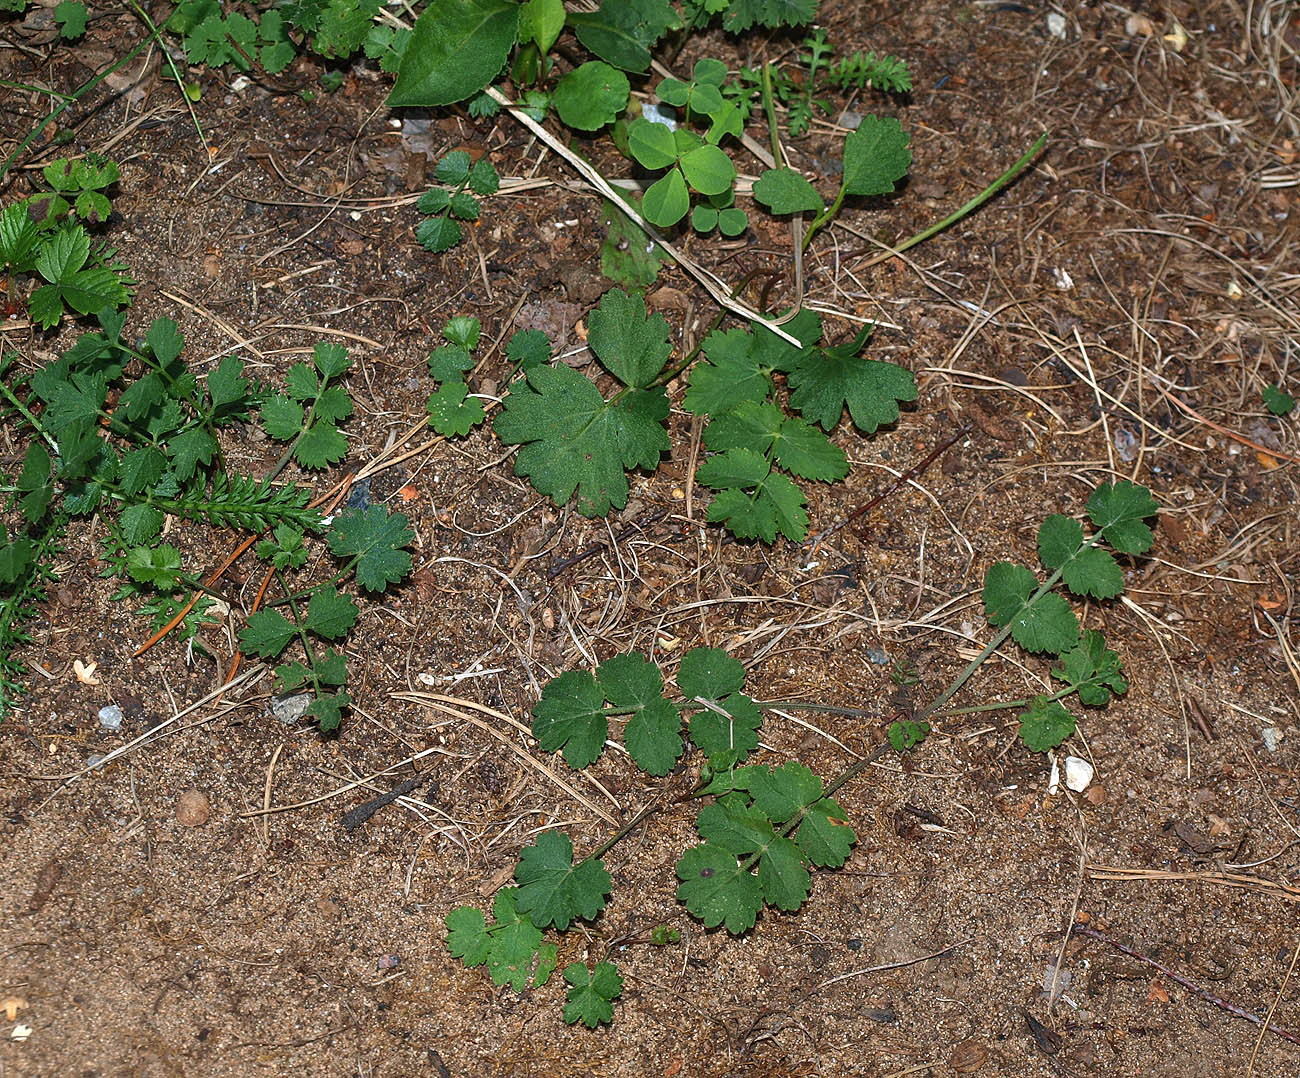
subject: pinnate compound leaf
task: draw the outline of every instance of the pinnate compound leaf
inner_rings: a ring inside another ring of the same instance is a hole
[[[753,927],[763,902],[763,896],[757,879],[752,873],[742,870],[735,856],[723,848],[705,843],[687,850],[677,862],[676,873],[681,882],[677,889],[677,898],[684,903],[689,911],[710,929],[723,923],[732,935],[741,935]]]
[[[590,380],[568,367],[535,367],[527,372],[525,384],[518,383],[507,395],[502,413],[497,417],[493,428],[505,444],[523,444],[515,462],[515,474],[528,477],[535,487],[561,505],[577,494],[577,510],[585,516],[602,516],[627,504],[628,487],[624,468],[656,466],[661,453],[670,447],[663,425],[669,406],[662,389],[629,394],[616,404],[605,401]]]
[[[823,210],[823,203],[821,197],[811,183],[797,172],[789,168],[765,170],[753,186],[753,197],[775,214],[797,213]]]
[[[1158,512],[1158,505],[1147,488],[1126,480],[1114,483],[1103,483],[1094,492],[1087,505],[1088,515],[1107,543],[1118,552],[1134,555],[1141,554],[1149,550],[1155,539],[1145,520]]]
[[[600,305],[589,314],[588,344],[604,366],[625,384],[635,388],[647,388],[663,369],[671,351],[668,323],[661,313],[649,316],[642,296],[630,296],[620,289],[612,289],[603,296]]]
[[[1118,654],[1106,647],[1103,634],[1095,630],[1086,630],[1076,646],[1061,654],[1061,665],[1052,669],[1052,676],[1067,683],[1077,691],[1082,704],[1092,707],[1104,707],[1109,703],[1112,693],[1124,694],[1129,686],[1123,675]]]
[[[409,106],[431,107],[452,104],[466,99],[486,87],[503,67],[516,40],[521,7],[509,0],[440,0],[437,4],[426,8],[417,19],[399,65],[395,84],[387,102],[390,107]]]
[[[372,505],[362,509],[347,509],[336,516],[328,540],[331,552],[341,558],[358,557],[355,572],[358,585],[367,591],[378,592],[405,578],[412,568],[411,554],[403,549],[415,538],[406,515],[399,513],[389,514],[383,506]]]
[[[567,836],[557,831],[546,831],[539,835],[535,845],[527,847],[522,851],[514,876],[518,885],[517,908],[541,928],[553,925],[562,932],[576,919],[593,920],[604,907],[612,880],[601,861],[588,858],[573,865],[573,846]]]
[[[1031,701],[1028,710],[1019,715],[1021,740],[1031,751],[1045,752],[1058,746],[1075,731],[1076,720],[1059,702],[1044,696],[1038,696]]]
[[[910,136],[894,117],[880,118],[870,114],[863,117],[860,126],[846,137],[843,158],[843,177],[844,189],[848,194],[858,196],[875,196],[893,192],[896,183],[906,175],[911,163],[911,153],[908,147]]]
[[[727,11],[723,26],[730,33],[739,33],[757,24],[773,29],[783,26],[803,26],[815,18],[817,10],[817,0],[731,0],[729,5],[723,5],[722,9]]]
[[[553,752],[563,749],[566,762],[576,770],[587,767],[597,759],[603,750],[608,733],[608,722],[604,709],[605,696],[592,674],[586,671],[569,671],[553,679],[543,688],[542,697],[533,708],[533,734],[544,751]]]
[[[630,89],[626,75],[615,67],[600,61],[588,61],[571,71],[561,78],[556,87],[553,99],[554,106],[562,121],[569,126],[584,131],[594,131],[614,121],[627,105]]]
[[[600,962],[590,972],[582,961],[576,961],[566,968],[564,978],[570,986],[563,1014],[565,1022],[571,1025],[580,1021],[593,1030],[598,1024],[611,1022],[613,1015],[612,1001],[621,996],[623,981],[614,964],[607,961]]]

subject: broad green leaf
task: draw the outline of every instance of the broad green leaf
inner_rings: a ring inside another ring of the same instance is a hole
[[[1126,480],[1114,483],[1102,483],[1090,498],[1087,507],[1089,517],[1111,547],[1120,552],[1133,555],[1141,554],[1149,550],[1155,539],[1144,519],[1157,515],[1159,506],[1148,489]]]
[[[1105,707],[1110,701],[1111,693],[1124,694],[1129,686],[1122,674],[1120,660],[1116,652],[1106,648],[1103,634],[1095,630],[1086,630],[1077,645],[1061,655],[1062,664],[1052,669],[1052,676],[1067,683],[1076,690],[1082,703],[1091,707]]]
[[[692,188],[707,196],[719,195],[731,188],[736,176],[735,167],[726,153],[716,146],[706,144],[691,150],[680,157],[679,163],[686,180]]]
[[[532,731],[542,749],[550,753],[563,749],[566,762],[577,771],[587,767],[597,759],[603,750],[608,734],[604,692],[598,687],[592,673],[576,670],[566,672],[551,680],[543,689],[541,699],[534,705]]]
[[[668,413],[668,403],[662,389],[630,394],[616,404],[607,403],[588,379],[567,367],[536,367],[527,372],[526,383],[515,383],[493,428],[505,444],[523,444],[515,463],[515,474],[528,477],[536,488],[561,506],[577,493],[579,513],[598,517],[627,504],[628,485],[624,469],[639,466],[653,468],[669,445],[662,423]]]
[[[793,760],[773,769],[758,767],[747,769],[747,788],[756,805],[773,823],[782,824],[790,820],[803,808],[821,799],[823,788],[822,780],[808,768]]]
[[[486,87],[503,67],[516,40],[521,7],[509,0],[439,0],[423,10],[418,18],[398,69],[396,81],[387,103],[391,107],[411,106],[428,107],[448,105],[464,100]]]
[[[792,391],[790,405],[811,421],[829,431],[837,424],[846,405],[854,424],[865,433],[874,433],[881,425],[896,421],[899,416],[898,402],[916,400],[918,391],[911,372],[893,363],[861,359],[857,354],[864,345],[872,327],[867,327],[848,345],[805,353],[794,361],[788,376]]]
[[[430,375],[436,382],[465,382],[465,372],[473,368],[475,362],[469,351],[462,346],[449,344],[438,347],[430,353],[428,362]]]
[[[226,413],[232,410],[234,406],[244,406],[249,387],[249,381],[243,374],[245,366],[242,360],[233,356],[227,356],[221,360],[217,367],[208,373],[205,380],[211,409],[214,415]]]
[[[649,68],[651,60],[650,50],[667,30],[679,26],[681,22],[668,0],[605,0],[596,12],[571,11],[567,18],[582,45],[603,60],[628,72],[643,73]]]
[[[1029,651],[1060,653],[1074,646],[1079,637],[1080,631],[1077,619],[1064,598],[1052,593],[1043,594],[1031,606],[1026,604],[1038,587],[1038,581],[1028,569],[1008,562],[997,562],[987,571],[983,597],[986,614],[991,624],[997,626],[1012,625],[1012,637]]]
[[[506,356],[514,364],[525,370],[548,363],[551,355],[551,342],[544,332],[534,329],[517,331],[506,344]]]
[[[1261,392],[1261,397],[1268,411],[1275,416],[1284,416],[1289,414],[1295,409],[1296,403],[1295,399],[1289,394],[1276,385],[1264,386]]]
[[[738,488],[746,489],[758,486],[770,473],[770,464],[760,453],[748,448],[734,448],[712,455],[699,466],[696,475],[698,482],[716,489]]]
[[[585,131],[594,131],[614,121],[627,105],[630,87],[627,77],[620,70],[600,61],[589,61],[569,72],[559,80],[554,93],[553,103],[562,121],[569,126]]]
[[[735,856],[723,848],[705,843],[687,850],[677,862],[676,873],[681,882],[677,889],[677,898],[709,929],[725,923],[727,930],[735,935],[741,935],[753,927],[764,899],[757,878],[748,871],[742,871]]]
[[[661,228],[671,227],[683,218],[689,210],[690,198],[686,183],[679,169],[674,167],[647,189],[643,201],[643,212],[649,222]]]
[[[748,218],[744,211],[734,207],[729,207],[720,211],[718,226],[723,235],[730,237],[738,236],[744,232],[748,226]]]
[[[120,480],[123,491],[130,496],[151,489],[162,476],[167,463],[162,453],[149,445],[128,452],[123,456]]]
[[[307,707],[306,713],[315,719],[321,732],[328,733],[339,728],[342,722],[342,710],[351,704],[350,696],[344,691],[337,694],[317,697]]]
[[[473,221],[478,219],[480,215],[480,207],[477,199],[472,195],[464,191],[453,193],[449,203],[449,210],[452,217],[464,221]]]
[[[346,635],[355,623],[360,611],[351,598],[341,593],[333,585],[323,585],[312,593],[308,603],[305,626],[309,630],[327,639],[336,640]]]
[[[275,658],[297,634],[297,627],[276,609],[262,609],[249,616],[247,628],[240,634],[240,647],[245,651],[257,655],[262,658]]]
[[[880,118],[869,114],[862,118],[860,126],[846,137],[843,161],[843,187],[848,194],[858,196],[873,196],[891,193],[895,188],[895,184],[905,176],[911,164],[911,154],[908,148],[910,137],[894,117]]]
[[[789,168],[765,170],[753,185],[753,197],[776,214],[798,213],[823,210],[823,203],[821,197],[811,183],[800,174]]]
[[[637,653],[612,657],[597,670],[597,682],[604,696],[616,709],[632,711],[624,733],[625,746],[637,765],[651,775],[666,775],[676,763],[683,750],[680,715],[676,706],[662,696],[663,683],[659,668]]]
[[[314,422],[311,428],[303,433],[301,438],[294,447],[294,457],[302,467],[312,469],[323,468],[343,460],[347,454],[347,442],[345,436],[336,429],[331,421]]]
[[[519,30],[520,41],[533,41],[542,55],[547,54],[558,38],[564,27],[566,15],[563,0],[528,0],[522,6]]]
[[[1028,710],[1019,715],[1021,740],[1031,751],[1045,752],[1058,746],[1075,731],[1076,720],[1060,703],[1042,695],[1031,700]]]
[[[683,402],[684,409],[695,415],[717,416],[734,409],[742,403],[763,401],[772,390],[771,369],[761,365],[752,346],[755,341],[754,335],[743,330],[735,329],[726,331],[714,331],[705,339],[703,349],[705,360],[693,364],[688,375],[689,383]]]
[[[52,476],[52,462],[48,451],[40,442],[34,440],[28,446],[24,456],[24,463],[16,483],[17,490],[22,495],[19,502],[22,515],[30,523],[36,523],[44,516],[53,495]]]
[[[629,151],[637,162],[647,169],[657,170],[669,167],[676,162],[678,154],[672,131],[665,125],[638,118],[629,125],[627,134]]]
[[[1045,519],[1039,530],[1037,542],[1040,559],[1045,568],[1051,571],[1058,569],[1078,553],[1083,544],[1084,534],[1082,525],[1073,518],[1059,514],[1052,514]]]
[[[800,848],[811,862],[819,867],[838,868],[846,861],[857,838],[853,828],[848,824],[845,812],[833,799],[823,798],[808,806],[807,814],[795,833],[795,838]]]
[[[590,973],[585,964],[578,960],[567,967],[564,976],[570,987],[563,1013],[564,1021],[571,1025],[581,1021],[592,1030],[602,1023],[609,1023],[613,1016],[612,1002],[622,994],[623,982],[614,964],[607,961],[599,962]]]
[[[263,427],[271,438],[280,441],[286,441],[295,437],[301,431],[304,418],[302,405],[281,393],[264,399],[260,412]]]
[[[758,863],[758,879],[764,899],[768,904],[789,912],[798,910],[807,899],[811,888],[811,875],[804,866],[802,853],[797,845],[788,838],[777,835],[764,850]]]
[[[337,515],[330,530],[328,542],[331,552],[341,558],[356,557],[355,575],[359,587],[370,592],[384,591],[389,584],[398,583],[409,574],[412,564],[411,554],[405,548],[416,537],[407,517],[400,513],[389,513],[383,506],[371,505],[363,509],[346,509]]]
[[[691,741],[710,757],[725,756],[738,761],[758,748],[758,730],[762,724],[761,714],[751,699],[743,693],[733,693],[713,702],[713,707],[697,711],[690,717],[688,729]]]
[[[492,940],[487,931],[486,920],[482,912],[472,907],[464,906],[452,910],[446,917],[445,922],[448,931],[447,946],[452,957],[462,959],[467,967],[476,967],[487,962],[492,946]]]
[[[459,243],[462,237],[461,226],[448,217],[435,217],[421,222],[416,228],[416,239],[425,249],[435,253],[442,253]]]
[[[772,822],[757,806],[749,804],[744,796],[732,793],[721,797],[714,803],[703,808],[698,815],[697,830],[706,842],[724,850],[733,856],[740,857],[762,850],[776,838]]]
[[[1123,587],[1123,573],[1111,553],[1094,546],[1080,551],[1078,555],[1065,565],[1062,578],[1072,594],[1100,599],[1113,598],[1121,594]]]
[[[661,372],[671,352],[668,323],[661,313],[648,317],[644,299],[640,296],[630,296],[618,288],[605,293],[598,308],[590,313],[588,321],[588,345],[605,367],[626,385],[637,388],[647,388]]]
[[[484,421],[486,414],[480,398],[468,396],[468,386],[463,382],[447,382],[431,395],[427,407],[431,424],[438,433],[447,436],[464,436],[476,425]]]
[[[132,546],[147,543],[160,533],[164,520],[164,514],[152,504],[134,504],[125,509],[119,518],[119,522],[124,540],[127,544]]]
[[[746,670],[741,662],[728,654],[725,650],[716,648],[694,648],[685,653],[680,664],[677,677],[678,686],[686,698],[702,697],[708,699],[720,699],[743,688]]]
[[[90,253],[90,237],[83,226],[63,227],[49,240],[42,245],[35,259],[35,268],[45,280],[53,284],[59,284],[69,280],[85,263]]]
[[[584,859],[574,866],[572,842],[563,833],[551,830],[540,833],[535,845],[523,849],[515,874],[519,889],[516,902],[521,913],[527,914],[538,927],[543,928],[553,925],[562,932],[576,919],[593,920],[604,907],[611,885],[611,878],[600,860]]]

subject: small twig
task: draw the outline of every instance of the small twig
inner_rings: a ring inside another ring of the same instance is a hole
[[[342,820],[343,826],[349,834],[366,822],[380,809],[408,793],[423,781],[428,775],[424,772],[417,772],[416,774],[400,782],[389,791],[379,795],[344,813]]]
[[[609,543],[601,542],[555,564],[547,569],[546,574],[548,581],[569,568],[600,553],[608,547]],[[616,542],[635,532],[642,531],[647,526],[662,520],[667,515],[668,509],[657,510],[641,520],[626,525],[614,537]]]
[[[971,936],[932,953],[894,962],[882,964],[842,974],[827,980],[816,986],[813,991],[819,990],[828,986],[847,979],[867,974],[886,971],[927,961],[945,955],[962,946],[972,941],[975,937]]]
[[[1200,998],[1217,1006],[1230,1013],[1259,1025],[1292,1043],[1300,1044],[1300,1037],[1267,1021],[1259,1016],[1234,1004],[1211,992],[1149,957],[1113,938],[1087,926],[1075,925],[1074,934],[1088,937],[1107,944],[1138,961],[1153,967]]]
[[[901,474],[886,488],[861,506],[854,510],[843,520],[818,533],[811,541],[810,555],[814,552],[822,541],[840,530],[884,501],[903,485],[922,473],[939,457],[969,432],[971,428],[969,424],[963,424],[955,433],[935,448],[923,459]]]

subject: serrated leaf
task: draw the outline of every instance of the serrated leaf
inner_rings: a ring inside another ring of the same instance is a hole
[[[318,342],[313,348],[313,361],[322,378],[327,379],[339,378],[350,370],[351,364],[346,348],[342,345],[335,342]]]
[[[467,967],[476,967],[487,962],[492,946],[492,940],[487,932],[486,919],[480,910],[466,905],[453,910],[446,916],[445,923],[448,931],[447,946],[452,957],[462,959]]]
[[[135,504],[125,509],[119,518],[119,522],[124,540],[127,544],[133,546],[147,543],[160,533],[164,520],[164,514],[154,506],[146,504]]]
[[[462,233],[460,225],[448,217],[435,217],[422,222],[417,226],[416,239],[425,249],[435,253],[443,253],[461,241]]]
[[[486,928],[490,942],[486,958],[489,973],[494,983],[500,986],[508,985],[521,994],[529,984],[529,977],[536,962],[536,972],[533,976],[532,985],[538,987],[546,982],[554,968],[557,956],[555,944],[542,943],[542,933],[527,916],[515,909],[518,889],[511,887],[498,892],[493,908],[494,922]],[[473,933],[476,926],[467,916],[457,922],[463,933],[457,940],[471,948],[479,942]]]
[[[690,370],[688,387],[682,406],[693,415],[719,416],[747,402],[762,402],[772,390],[771,368],[762,366],[755,354],[754,335],[743,330],[714,331],[706,338],[702,349],[706,361],[697,362]]]
[[[1126,480],[1113,483],[1103,483],[1094,492],[1087,505],[1088,515],[1107,543],[1118,552],[1134,555],[1146,552],[1153,544],[1155,538],[1144,520],[1157,514],[1159,506],[1147,488]]]
[[[616,404],[607,403],[588,379],[567,367],[537,367],[527,372],[526,384],[516,383],[505,399],[503,410],[494,423],[494,430],[505,444],[523,444],[515,462],[515,474],[528,477],[535,487],[561,506],[577,493],[577,511],[586,516],[601,516],[626,504],[628,489],[624,468],[641,467],[653,468],[670,445],[662,423],[668,413],[668,403],[662,389],[630,394]]]
[[[1059,514],[1052,514],[1045,519],[1039,530],[1037,542],[1040,559],[1045,568],[1052,571],[1058,569],[1078,553],[1083,544],[1084,534],[1082,525],[1073,518]]]
[[[612,1001],[621,996],[623,981],[613,963],[605,961],[598,963],[591,972],[582,961],[578,961],[567,966],[564,976],[570,987],[563,1013],[565,1022],[572,1025],[580,1021],[593,1030],[598,1024],[611,1022],[613,1015]]]
[[[478,220],[480,216],[480,206],[477,199],[471,194],[464,191],[453,193],[450,199],[449,206],[451,215],[459,220],[466,221]]]
[[[631,296],[620,289],[612,289],[603,296],[598,307],[590,313],[588,323],[588,345],[607,369],[627,385],[636,388],[647,388],[661,372],[671,352],[668,323],[661,313],[649,316],[642,296]]]
[[[821,799],[823,788],[822,780],[806,767],[793,760],[773,769],[757,767],[748,769],[746,788],[757,806],[773,823],[781,824],[790,820],[803,808]]]
[[[327,639],[335,640],[345,636],[354,624],[359,614],[359,610],[351,598],[341,593],[331,585],[325,585],[313,591],[308,603],[305,627],[316,634]]]
[[[128,575],[134,580],[162,589],[174,587],[182,563],[179,551],[167,543],[152,548],[143,546],[134,547],[128,550],[125,566]]]
[[[462,346],[453,344],[440,346],[429,354],[429,371],[432,378],[439,382],[461,382],[465,381],[464,372],[473,368],[474,361],[469,351]]]
[[[162,366],[167,366],[181,355],[184,345],[184,339],[176,322],[169,318],[162,317],[153,320],[144,338],[144,344]]]
[[[416,203],[416,207],[419,212],[430,215],[439,214],[448,209],[450,205],[452,192],[442,187],[434,187],[422,194]]]
[[[725,923],[727,930],[735,935],[741,935],[753,927],[764,898],[755,875],[741,869],[736,857],[723,848],[705,843],[687,850],[677,862],[676,873],[681,882],[677,889],[677,898],[709,929]]]
[[[687,698],[702,697],[708,699],[720,699],[743,688],[746,670],[741,662],[728,654],[725,650],[716,648],[694,648],[685,653],[680,664],[677,677],[678,686]]]
[[[476,425],[484,421],[486,414],[480,398],[468,396],[468,386],[463,382],[448,382],[431,394],[427,407],[431,424],[438,433],[445,436],[464,436]]]
[[[881,118],[868,114],[862,118],[860,125],[846,137],[843,160],[843,186],[848,194],[858,196],[873,196],[891,193],[895,188],[895,184],[905,176],[911,164],[911,153],[908,147],[910,136],[893,117]]]
[[[438,4],[422,11],[416,22],[399,66],[396,81],[387,103],[390,107],[409,106],[429,107],[453,104],[466,99],[486,87],[503,67],[516,40],[521,6],[506,0],[441,0]]]
[[[276,609],[263,609],[250,615],[246,629],[240,634],[240,649],[263,658],[276,658],[297,634],[297,627]]]
[[[753,185],[753,197],[775,214],[789,214],[823,210],[823,203],[821,197],[811,183],[797,172],[789,168],[765,170]]]
[[[829,482],[843,478],[848,474],[849,468],[846,453],[831,442],[824,433],[797,417],[784,417],[773,439],[772,448],[776,463],[786,470],[802,478]]]
[[[761,854],[758,865],[758,879],[764,899],[768,904],[789,912],[798,910],[806,900],[811,890],[811,876],[803,862],[803,856],[798,846],[788,838],[777,835]]]
[[[675,705],[662,697],[663,682],[658,667],[637,653],[615,656],[597,669],[596,682],[605,699],[616,709],[633,713],[625,730],[625,746],[639,767],[653,775],[667,775],[680,756],[683,748],[680,732],[680,716]]]
[[[389,514],[383,506],[371,505],[363,509],[347,509],[336,516],[329,534],[328,545],[334,555],[341,558],[357,557],[355,573],[358,586],[367,591],[379,592],[409,575],[412,565],[411,554],[404,549],[415,537],[407,517],[400,513]]]
[[[315,369],[310,365],[299,362],[290,366],[286,373],[285,382],[289,395],[297,401],[307,401],[317,396],[320,386],[320,380]]]
[[[728,11],[723,25],[729,33],[739,33],[757,24],[773,29],[783,26],[801,26],[811,22],[816,16],[818,0],[731,0],[730,4],[720,9]]]
[[[865,433],[873,433],[882,425],[896,421],[899,416],[898,402],[916,400],[918,392],[914,378],[909,371],[893,363],[862,359],[857,354],[865,344],[871,328],[867,327],[848,345],[806,353],[796,360],[789,372],[789,383],[793,390],[790,401],[791,407],[829,431],[837,424],[846,405],[854,424]]]
[[[1122,674],[1119,655],[1106,647],[1103,634],[1095,630],[1086,630],[1076,646],[1061,654],[1061,665],[1052,669],[1052,676],[1067,683],[1077,692],[1082,703],[1092,707],[1104,707],[1109,703],[1112,692],[1123,695],[1127,690],[1128,684]]]
[[[750,448],[736,448],[713,454],[699,466],[696,475],[697,481],[715,489],[737,488],[744,489],[755,487],[769,475],[771,466],[764,456]]]
[[[553,925],[562,932],[576,919],[593,920],[604,907],[611,885],[611,878],[600,860],[587,859],[573,865],[573,846],[567,836],[557,831],[545,831],[538,836],[536,844],[523,849],[514,875],[519,887],[516,903],[519,910],[530,917],[536,926],[543,928]]]
[[[294,447],[294,457],[303,468],[318,469],[343,460],[347,454],[347,439],[330,421],[314,422],[311,428],[304,432]]]
[[[245,366],[243,361],[233,356],[226,356],[213,370],[208,373],[205,380],[211,409],[214,415],[230,410],[233,406],[243,404],[249,389],[248,379],[243,376]]]
[[[1045,752],[1058,746],[1075,731],[1076,720],[1059,702],[1044,696],[1038,696],[1031,701],[1028,710],[1019,715],[1021,740],[1031,751]]]
[[[592,674],[586,671],[568,671],[547,683],[537,704],[532,708],[533,720],[532,731],[543,751],[553,752],[563,749],[566,762],[576,770],[587,767],[597,759],[603,750],[608,734],[608,722],[604,710],[605,697]]]
[[[206,431],[198,427],[193,427],[169,439],[167,443],[171,470],[173,475],[182,482],[192,478],[200,464],[206,466],[212,462],[219,447],[215,439]]]
[[[260,412],[263,426],[269,436],[277,441],[286,441],[292,439],[301,431],[304,418],[304,413],[301,404],[282,394],[277,394],[263,400]]]
[[[166,460],[160,451],[149,446],[126,452],[122,459],[120,482],[125,493],[135,495],[152,487],[161,477],[166,466]]]
[[[17,490],[22,495],[19,502],[22,515],[30,523],[36,523],[44,516],[53,495],[51,458],[47,449],[36,440],[29,444],[24,457],[24,463],[16,483]]]
[[[749,697],[741,693],[735,693],[713,702],[715,707],[698,711],[691,716],[688,728],[691,741],[702,751],[711,757],[725,756],[739,761],[758,748],[758,730],[762,724],[761,713]]]
[[[1123,574],[1113,556],[1106,551],[1094,546],[1080,551],[1077,556],[1064,566],[1062,578],[1072,594],[1100,599],[1108,599],[1120,595],[1123,589]]]
[[[530,329],[516,332],[507,343],[506,350],[507,357],[514,364],[525,370],[548,363],[550,359],[551,342],[543,331]]]
[[[697,821],[697,830],[706,843],[722,849],[737,858],[762,850],[776,838],[772,822],[757,806],[749,804],[744,796],[732,793],[721,797],[713,804],[701,809]]]
[[[983,596],[986,614],[991,624],[998,626],[1010,624],[1013,638],[1029,651],[1060,653],[1072,647],[1079,638],[1080,630],[1077,618],[1064,598],[1052,593],[1043,594],[1030,605],[1026,605],[1038,586],[1037,580],[1028,569],[1008,562],[998,562],[987,572]]]
[[[316,719],[319,728],[322,733],[328,733],[339,728],[342,722],[342,710],[350,705],[351,701],[347,693],[341,692],[330,696],[324,696],[314,699],[308,706],[305,713]]]
[[[819,867],[838,868],[845,863],[857,838],[855,831],[849,826],[845,812],[833,799],[823,798],[808,806],[806,816],[795,833],[795,838],[800,848],[811,862]]]

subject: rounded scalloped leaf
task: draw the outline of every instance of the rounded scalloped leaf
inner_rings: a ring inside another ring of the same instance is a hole
[[[613,122],[626,107],[631,87],[626,76],[616,68],[601,61],[589,61],[568,73],[559,81],[554,92],[553,103],[562,121],[569,126],[586,131],[593,131]]]
[[[677,677],[678,686],[687,698],[701,697],[716,700],[743,688],[745,673],[744,665],[721,649],[711,648],[696,648],[687,652],[682,658]]]

